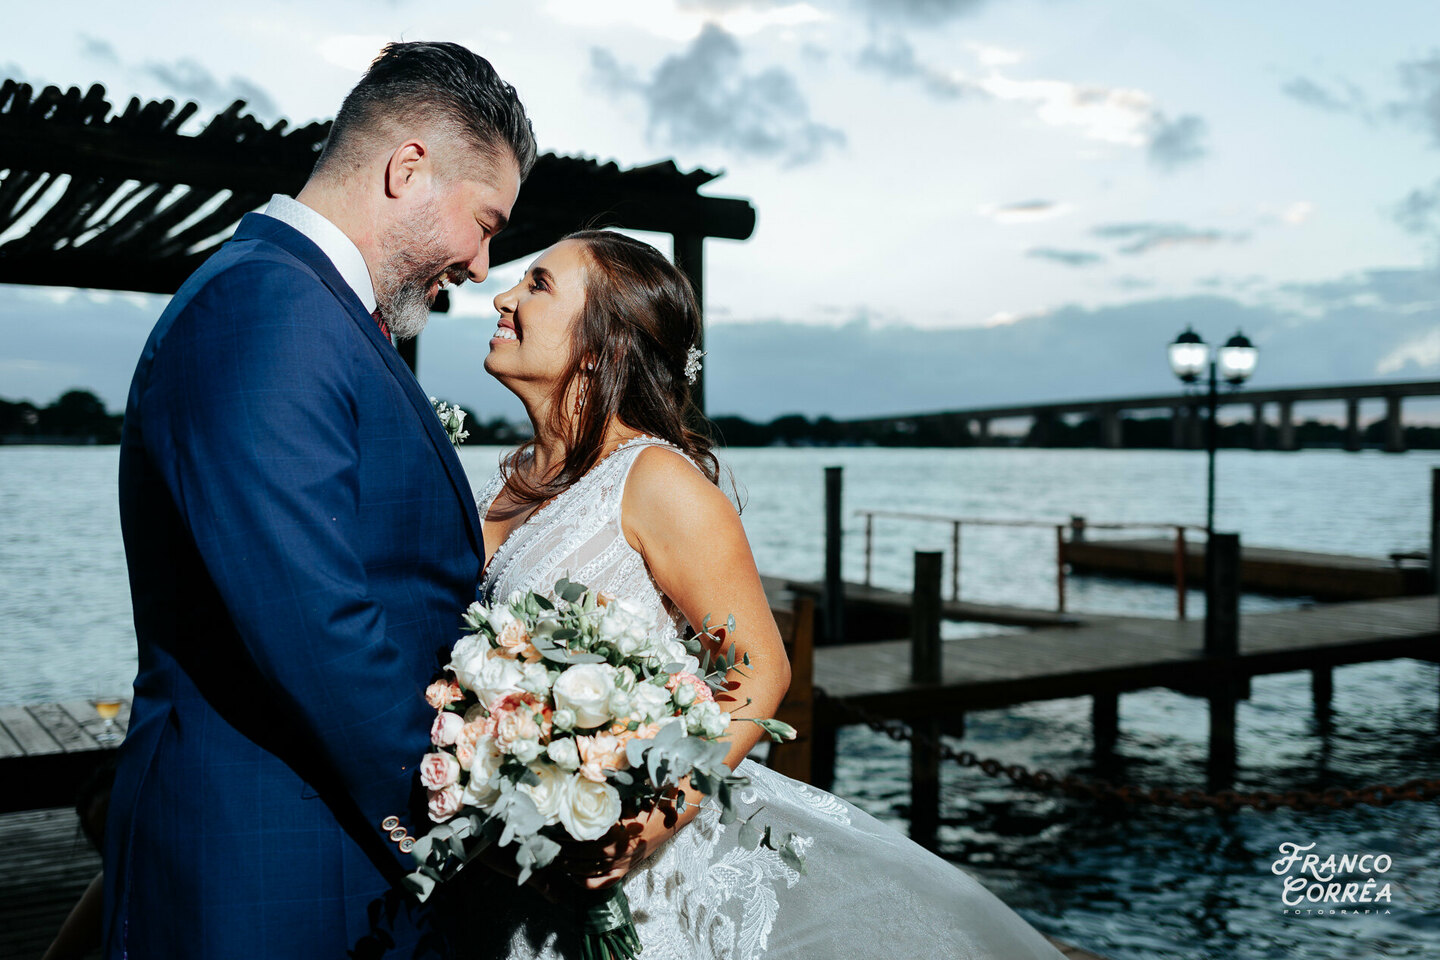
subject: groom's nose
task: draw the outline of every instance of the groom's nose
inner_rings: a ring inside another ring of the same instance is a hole
[[[467,271],[469,279],[476,284],[482,283],[488,275],[489,259],[489,238],[481,241],[477,254],[468,265]]]

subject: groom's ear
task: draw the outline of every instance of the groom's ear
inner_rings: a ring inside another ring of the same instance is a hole
[[[428,146],[424,140],[416,138],[405,141],[393,151],[385,168],[385,195],[390,198],[400,198],[430,177],[431,160]]]

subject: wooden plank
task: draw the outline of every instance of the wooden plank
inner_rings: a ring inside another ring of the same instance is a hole
[[[17,741],[2,727],[0,727],[0,760],[11,757],[23,756],[24,752]]]
[[[51,735],[65,752],[77,752],[99,749],[101,745],[88,733],[57,703],[32,704],[26,708],[35,721]]]
[[[93,736],[103,728],[105,722],[98,715],[91,700],[66,701],[59,705],[88,732]],[[123,736],[128,729],[131,712],[131,699],[122,697],[121,709],[115,720],[113,730]]]
[[[63,752],[62,747],[31,715],[23,706],[5,706],[0,708],[0,723],[20,746],[25,755],[30,756]]]

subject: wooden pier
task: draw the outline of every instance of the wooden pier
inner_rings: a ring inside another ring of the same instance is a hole
[[[74,802],[76,786],[118,746],[119,741],[107,744],[95,739],[104,726],[91,700],[21,706],[0,706],[0,813],[69,805]],[[130,700],[123,699],[113,730],[122,737],[129,723]]]
[[[1414,561],[1245,546],[1241,556],[1240,583],[1243,590],[1282,596],[1307,596],[1326,601],[1344,601],[1420,595],[1432,591],[1428,568]],[[1176,572],[1176,542],[1169,538],[1122,539],[1071,539],[1064,542],[1060,554],[1073,573],[1109,575],[1156,582],[1173,582]],[[1184,542],[1186,579],[1195,584],[1204,583],[1205,542]]]

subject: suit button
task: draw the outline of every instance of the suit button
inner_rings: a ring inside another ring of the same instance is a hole
[[[387,816],[381,823],[381,828],[386,831],[391,831],[400,826],[400,821],[398,817],[394,816]]]
[[[391,830],[389,834],[389,838],[391,841],[399,843],[409,836],[407,832],[403,827],[398,827]]]
[[[407,836],[399,842],[398,847],[401,853],[410,853],[414,847],[416,842],[412,837]]]

